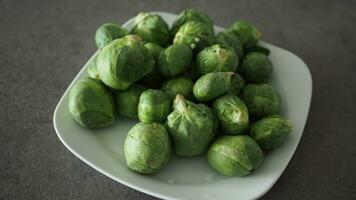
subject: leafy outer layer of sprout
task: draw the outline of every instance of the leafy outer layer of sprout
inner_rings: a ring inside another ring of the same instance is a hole
[[[251,24],[245,21],[235,21],[228,29],[228,30],[233,32],[240,40],[244,46],[246,48],[254,46],[257,44],[261,36],[261,34],[259,30]]]
[[[193,93],[196,99],[200,101],[211,101],[220,96],[226,93],[230,93],[237,94],[241,89],[242,81],[241,77],[232,72],[213,72],[204,75],[197,80],[193,87]]]
[[[115,99],[116,107],[118,114],[119,114],[124,117],[131,118],[136,118],[138,117],[137,112],[140,96],[146,89],[147,88],[143,86],[138,84],[133,84],[131,87],[124,91],[119,91],[115,93]]]
[[[238,67],[239,61],[238,57],[234,50],[230,47],[225,46],[221,46],[218,44],[216,44],[209,47],[204,48],[202,51],[200,51],[196,58],[196,62],[198,71],[202,74],[206,74],[212,72],[232,72],[236,71],[237,67]]]
[[[95,37],[95,42],[98,48],[102,48],[108,44],[112,41],[116,39],[121,38],[129,34],[129,32],[125,29],[118,25],[114,23],[105,23],[99,27],[96,32]]]
[[[251,116],[258,119],[267,116],[277,114],[280,112],[281,104],[280,96],[279,95],[275,88],[271,85],[267,84],[248,84],[243,88],[242,93],[242,98],[248,109],[250,116]]]
[[[153,70],[155,63],[154,59],[147,49],[143,45],[142,38],[136,35],[129,35],[119,39],[115,40],[103,48],[98,57],[97,63],[98,67],[99,75],[102,81],[108,86],[114,89],[120,90],[124,90],[128,88],[132,83],[140,79]]]
[[[145,43],[145,45],[144,45],[148,50],[151,54],[155,60],[157,60],[159,55],[162,50],[164,50],[161,46],[155,43],[149,42],[150,43]]]
[[[172,37],[173,38],[181,26],[186,23],[192,21],[197,21],[201,22],[205,24],[213,29],[213,23],[209,16],[202,12],[198,10],[194,9],[185,9],[187,10],[183,10],[177,17],[173,24],[170,32]]]
[[[227,134],[236,134],[234,135],[244,134],[247,130],[249,126],[249,116],[247,108],[243,101],[235,95],[231,94],[227,94],[216,99],[213,104],[213,109],[223,130]]]
[[[167,127],[172,139],[174,145],[174,149],[177,155],[184,156],[192,156],[202,154],[210,143],[214,136],[214,127],[212,119],[212,113],[209,107],[205,105],[201,104],[196,104],[187,100],[185,100],[183,96],[178,94],[174,102],[174,111],[168,116],[167,121]]]
[[[173,44],[163,51],[161,51],[159,56],[158,59],[158,68],[161,73],[165,76],[174,76],[184,72],[189,66],[192,60],[193,54],[192,50],[187,45],[183,44]]]
[[[130,129],[127,136],[125,140],[124,149],[126,161],[127,165],[130,169],[143,174],[150,174],[156,172],[160,169],[166,164],[170,157],[171,151],[171,145],[168,133],[165,127],[158,123],[138,123]]]
[[[267,56],[269,56],[270,52],[270,50],[268,48],[257,45],[250,47],[245,49],[245,53],[247,54],[253,52],[257,52],[265,54]]]
[[[238,69],[238,71],[244,78],[248,83],[266,83],[269,79],[270,75],[271,75],[273,70],[273,66],[271,62],[267,56],[265,54],[257,52],[252,52],[248,54],[247,54],[244,59],[241,65]]]
[[[184,96],[185,98],[190,99],[193,97],[193,88],[194,82],[188,78],[184,77],[174,77],[176,78],[172,78],[163,83],[162,88],[163,91],[165,92],[173,99],[175,98],[177,94],[180,94]]]
[[[141,122],[164,122],[171,111],[171,99],[168,94],[160,90],[158,90],[148,89],[141,94],[138,106],[138,117]]]
[[[169,28],[165,21],[162,18],[162,17],[157,14],[150,13],[146,13],[140,12],[136,17],[134,23],[134,25],[131,31],[132,33],[140,35],[143,39],[144,41],[157,43],[158,44],[163,47],[167,46],[169,41]]]
[[[178,44],[185,44],[191,47],[192,48],[194,52],[198,52],[204,48],[213,44],[215,39],[214,37],[214,33],[210,26],[207,25],[203,23],[196,21],[191,21],[182,25],[179,29],[174,38],[173,43]]]
[[[93,59],[86,65],[88,65],[87,70],[87,74],[88,72],[89,77],[97,79],[99,79],[99,74],[97,66],[97,58],[99,54],[97,53]]]
[[[71,88],[69,98],[69,110],[74,119],[83,127],[96,128],[105,127],[112,124],[115,119],[115,110],[112,96],[108,90],[99,80],[91,78],[85,78],[80,80]]]
[[[219,33],[216,37],[216,43],[221,45],[228,46],[232,47],[235,51],[239,58],[242,58],[244,55],[244,49],[242,44],[240,40],[232,31],[226,30],[224,31]]]
[[[288,120],[279,115],[273,115],[264,118],[258,121],[254,124],[251,127],[249,135],[257,142],[262,149],[266,150],[274,148],[278,146],[283,143],[291,131],[292,127],[292,123]]]
[[[214,169],[223,174],[229,176],[245,176],[249,174],[254,170],[255,170],[262,164],[263,160],[263,155],[262,151],[256,142],[248,136],[242,136],[224,136],[220,138],[213,143],[208,151],[208,156],[207,158],[209,163]]]

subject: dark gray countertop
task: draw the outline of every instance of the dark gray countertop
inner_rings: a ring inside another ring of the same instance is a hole
[[[310,68],[313,78],[313,97],[309,116],[301,142],[289,165],[279,180],[262,199],[356,199],[356,151],[355,147],[356,133],[356,1],[306,0],[299,1],[269,0],[253,1],[249,0],[189,1],[131,1],[121,2],[117,0],[105,1],[92,0],[86,1],[32,1],[0,0],[0,124],[0,200],[30,199],[156,199],[120,184],[104,176],[82,162],[66,149],[57,138],[52,123],[52,117],[55,106],[73,78],[96,49],[93,40],[94,31],[102,23],[108,21],[124,22],[141,11],[165,11],[177,13],[184,8],[197,8],[209,13],[217,25],[227,26],[237,19],[245,19],[254,23],[262,30],[264,40],[289,50],[300,56]]]

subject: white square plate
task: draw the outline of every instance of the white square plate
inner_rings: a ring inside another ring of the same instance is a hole
[[[282,108],[284,116],[290,119],[294,124],[293,130],[286,142],[281,146],[266,155],[263,165],[251,175],[244,177],[226,177],[215,172],[208,164],[204,156],[188,158],[181,158],[173,156],[164,169],[153,175],[142,175],[132,172],[126,167],[123,149],[124,140],[129,129],[137,122],[136,120],[118,119],[117,123],[107,128],[94,130],[82,128],[72,119],[67,106],[70,87],[80,79],[88,76],[86,69],[91,63],[93,56],[74,79],[60,100],[54,112],[54,126],[58,136],[65,146],[74,154],[86,163],[100,172],[113,179],[132,188],[163,199],[186,199],[197,200],[201,199],[210,200],[222,199],[226,200],[239,199],[256,199],[268,191],[281,175],[293,155],[302,135],[309,109],[312,91],[312,81],[310,73],[305,63],[295,55],[285,50],[262,41],[260,45],[271,49],[270,58],[274,66],[271,82],[280,92],[283,102]],[[175,19],[176,15],[157,11],[170,26]],[[133,18],[122,26],[128,29],[132,28]],[[224,29],[215,27],[216,33]]]

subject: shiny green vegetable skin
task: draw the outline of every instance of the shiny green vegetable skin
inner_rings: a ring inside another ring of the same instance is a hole
[[[245,48],[248,48],[256,45],[261,37],[261,33],[256,27],[249,23],[245,21],[235,21],[228,29],[228,30],[233,32],[240,40]]]
[[[74,119],[78,122],[81,126],[91,128],[96,128],[105,127],[110,125],[114,122],[115,118],[115,111],[113,99],[109,91],[99,80],[91,78],[85,78],[80,80],[71,88],[69,96],[69,110]]]
[[[193,88],[194,82],[188,78],[184,77],[174,77],[176,78],[172,78],[163,83],[162,88],[163,91],[170,95],[170,96],[173,100],[175,98],[177,94],[181,94],[182,95],[186,98],[188,99],[192,99],[193,97]]]
[[[170,157],[171,151],[171,143],[166,128],[162,125],[158,123],[138,123],[130,129],[127,136],[125,140],[124,149],[127,166],[132,170],[142,174],[151,174],[156,172],[160,169],[166,164]]]
[[[270,60],[269,59],[265,54],[257,52],[251,52],[253,53],[248,53],[245,57],[241,65],[238,69],[237,71],[241,74],[248,83],[264,83],[268,82],[273,70],[273,66]]]
[[[124,117],[131,118],[136,118],[138,117],[137,112],[140,96],[146,89],[147,88],[143,86],[138,84],[134,84],[128,89],[124,91],[119,91],[115,92],[115,101],[116,107],[118,114]]]
[[[245,134],[249,126],[249,116],[247,108],[243,101],[234,94],[227,94],[216,99],[213,104],[213,109],[224,132],[224,133],[237,135],[241,134]]]
[[[242,98],[246,105],[248,109],[250,116],[251,116],[256,119],[259,119],[270,115],[279,114],[281,107],[281,102],[280,97],[277,91],[272,85],[266,84],[248,84],[243,88],[242,93]]]
[[[193,57],[193,53],[191,49],[187,45],[183,44],[173,44],[163,51],[161,51],[159,56],[158,59],[158,68],[161,74],[165,76],[175,76],[182,73],[189,67]]]
[[[224,175],[229,176],[245,176],[251,173],[258,168],[262,164],[263,160],[263,152],[255,141],[248,136],[223,136],[214,142],[209,149],[207,158],[209,163],[215,170]]]
[[[163,48],[159,45],[155,43],[149,42],[147,43],[144,44],[144,45],[148,50],[151,54],[155,60],[157,60],[159,55],[162,50],[164,50],[164,48]]]
[[[125,29],[118,25],[114,23],[105,23],[99,27],[96,32],[95,37],[95,42],[98,48],[102,48],[112,41],[123,37],[129,34],[129,32]]]
[[[198,10],[194,9],[188,9],[184,10],[178,15],[176,20],[173,24],[170,32],[171,34],[172,39],[173,38],[181,26],[186,23],[192,21],[197,21],[205,24],[213,29],[213,23],[209,16],[202,12]]]
[[[204,48],[197,56],[196,59],[197,68],[199,73],[202,74],[206,74],[212,72],[232,72],[236,71],[237,67],[238,67],[239,61],[238,57],[234,50],[230,47],[224,46],[218,45],[220,44],[216,44],[209,47]]]
[[[172,105],[171,99],[168,94],[160,90],[148,89],[141,94],[138,106],[138,117],[141,122],[164,122],[171,111],[171,103]]]
[[[229,46],[233,48],[240,59],[244,56],[244,49],[242,44],[240,40],[232,31],[226,30],[224,31],[219,33],[216,37],[216,43],[225,46]]]
[[[95,55],[90,61],[87,65],[88,65],[87,70],[87,74],[88,72],[89,77],[97,79],[99,79],[99,73],[97,67],[97,58],[99,54],[100,53],[96,53]]]
[[[152,56],[142,42],[142,38],[136,35],[129,35],[122,38],[113,41],[109,44],[103,48],[98,57],[97,64],[100,78],[104,84],[114,89],[119,90],[124,90],[128,88],[131,84],[137,81],[146,75],[154,69],[155,61]]]
[[[241,89],[244,85],[244,82],[242,78],[238,75],[232,72],[214,72],[206,74],[198,79],[194,85],[193,89],[193,93],[195,97],[197,100],[206,102],[207,101],[211,101],[222,95],[226,93],[238,94]]]
[[[212,30],[210,26],[209,26],[204,23],[197,21],[191,21],[182,25],[179,29],[174,38],[173,43],[176,44],[185,44],[189,46],[193,49],[193,51],[197,53],[206,47],[211,45],[213,44],[215,39],[213,30]]]
[[[144,13],[142,12],[137,15],[135,19],[133,29],[132,27],[131,33],[136,34],[142,36],[143,40],[147,42],[153,42],[158,44],[163,47],[167,46],[169,41],[169,28],[165,21],[162,18],[162,17],[157,14],[149,13]]]
[[[183,96],[178,94],[175,100],[173,105],[174,109],[172,113],[168,115],[167,122],[167,128],[171,136],[174,145],[174,149],[177,155],[182,156],[193,156],[198,155],[203,153],[210,143],[214,136],[214,129],[213,116],[211,111],[209,107],[203,104],[196,104],[190,101],[186,100]]]
[[[257,52],[265,54],[267,56],[271,55],[270,54],[270,50],[268,48],[257,45],[255,46],[253,46],[245,49],[245,53],[247,54],[253,52]]]
[[[292,129],[292,125],[291,121],[288,120],[279,115],[274,115],[263,118],[252,125],[250,131],[249,135],[257,142],[262,149],[267,150],[275,148],[282,144],[290,133]]]

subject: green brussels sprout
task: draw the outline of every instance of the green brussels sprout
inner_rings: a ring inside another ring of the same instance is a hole
[[[186,44],[191,47],[193,51],[198,52],[202,50],[204,48],[213,44],[214,42],[214,33],[210,26],[207,25],[198,21],[191,21],[182,25],[179,29],[174,38],[173,43],[178,44]]]
[[[100,53],[96,53],[94,57],[90,60],[89,61],[87,69],[87,74],[88,72],[89,77],[97,79],[99,79],[99,73],[97,67],[97,58],[99,54]]]
[[[157,60],[159,55],[162,50],[165,50],[162,47],[155,43],[150,42],[148,43],[147,43],[144,45],[149,51],[155,60]]]
[[[242,98],[248,109],[250,116],[257,119],[271,115],[277,114],[280,112],[281,106],[281,102],[279,94],[273,86],[268,84],[248,84],[243,88],[242,93]]]
[[[226,93],[238,94],[241,89],[244,85],[244,81],[241,76],[233,72],[213,72],[204,75],[197,80],[193,87],[193,93],[196,99],[200,101],[211,101],[220,96]]]
[[[210,143],[214,136],[214,131],[213,116],[210,108],[203,104],[196,104],[190,101],[186,100],[182,95],[178,94],[175,99],[173,105],[174,111],[170,114],[167,119],[167,129],[170,134],[173,141],[175,151],[177,155],[182,156],[192,156],[202,154]]]
[[[126,137],[124,145],[124,149],[126,161],[128,168],[139,173],[144,174],[151,174],[156,172],[160,169],[166,164],[170,157],[171,153],[171,144],[168,133],[165,127],[158,123],[138,123],[130,129]]]
[[[138,117],[141,122],[164,122],[171,111],[171,100],[168,94],[160,90],[148,89],[141,94],[138,106]]]
[[[268,81],[270,76],[271,75],[273,70],[273,66],[271,62],[267,56],[265,54],[257,52],[251,52],[245,56],[241,65],[238,69],[237,71],[241,74],[248,83],[264,83]]]
[[[177,94],[181,94],[182,95],[186,98],[188,99],[192,99],[193,97],[193,91],[192,93],[194,83],[191,79],[184,77],[174,77],[176,78],[172,78],[163,83],[162,88],[163,91],[165,92],[173,99],[175,98]]]
[[[172,37],[174,37],[177,32],[182,25],[188,22],[192,21],[196,21],[201,22],[209,26],[213,31],[213,23],[211,19],[204,13],[198,10],[194,9],[185,9],[187,10],[183,10],[177,17],[173,24],[170,32]]]
[[[221,46],[218,44],[216,44],[209,47],[204,48],[202,51],[200,51],[196,58],[196,65],[199,73],[202,74],[206,74],[212,72],[232,72],[236,71],[239,61],[238,57],[234,50],[230,47],[225,46]]]
[[[163,51],[161,51],[159,56],[158,59],[158,68],[161,73],[165,76],[174,76],[179,74],[185,71],[189,66],[192,60],[193,56],[192,50],[187,45],[183,44],[173,44]]]
[[[109,91],[99,80],[91,78],[85,78],[80,80],[71,88],[69,96],[69,110],[74,119],[78,122],[81,126],[91,128],[96,128],[105,127],[110,125],[114,122],[115,118],[115,111],[113,99]]]
[[[95,37],[95,41],[96,45],[98,48],[102,48],[112,41],[116,39],[121,38],[129,34],[129,32],[125,29],[118,25],[114,23],[105,23],[99,27],[96,32]]]
[[[233,48],[240,59],[243,57],[244,53],[244,49],[242,44],[239,38],[231,31],[226,30],[224,31],[219,33],[216,37],[216,43],[225,46],[229,46]]]
[[[279,115],[274,115],[263,118],[252,125],[250,131],[249,135],[257,142],[262,149],[266,150],[274,148],[278,146],[283,143],[291,131],[292,127],[292,123],[288,120]]]
[[[147,88],[143,86],[138,84],[133,84],[130,88],[124,91],[117,91],[115,94],[115,99],[116,107],[118,114],[119,114],[124,117],[131,118],[136,118],[138,117],[137,112],[139,100],[141,95],[146,89]]]
[[[211,146],[208,151],[207,159],[209,163],[215,170],[224,175],[229,176],[245,176],[249,174],[258,168],[262,164],[263,160],[263,153],[261,149],[255,141],[248,136],[243,135],[229,136],[228,135],[220,138],[214,142]]]
[[[137,81],[153,70],[155,63],[154,59],[147,49],[143,46],[142,38],[136,35],[129,35],[122,38],[114,40],[109,44],[103,48],[98,57],[97,63],[100,79],[108,86],[114,89],[120,90],[124,90],[128,88],[132,83]]]
[[[235,21],[228,30],[232,31],[240,40],[244,46],[244,47],[249,48],[247,47],[255,46],[258,42],[261,36],[261,34],[259,30],[256,27],[249,23],[245,21]]]
[[[136,16],[133,27],[131,31],[133,34],[137,34],[141,36],[142,37],[144,41],[157,43],[158,44],[163,47],[167,46],[169,41],[169,28],[165,21],[162,18],[162,17],[157,14],[149,13],[145,13],[141,12]]]
[[[268,48],[256,45],[245,49],[245,53],[247,54],[253,52],[257,52],[265,54],[267,56],[269,56],[270,52],[270,50]]]
[[[216,99],[213,104],[213,109],[223,130],[227,134],[233,134],[235,135],[244,134],[247,130],[249,126],[249,117],[248,110],[245,104],[240,98],[233,94],[227,94]]]

